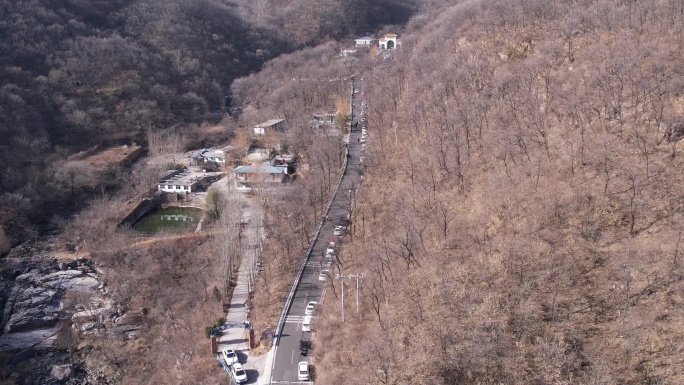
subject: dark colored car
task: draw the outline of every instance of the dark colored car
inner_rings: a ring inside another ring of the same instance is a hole
[[[306,356],[308,353],[309,348],[310,350],[311,343],[309,339],[304,339],[300,340],[300,353],[302,356]]]

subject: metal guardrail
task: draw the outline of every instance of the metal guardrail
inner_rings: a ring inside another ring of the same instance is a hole
[[[342,171],[328,204],[322,215],[314,235],[310,241],[307,249],[304,254],[302,261],[298,269],[278,319],[274,336],[275,340],[274,345],[277,345],[279,341],[285,317],[291,306],[294,293],[301,281],[301,277],[314,245],[318,238],[323,225],[324,224],[334,199],[337,194],[340,185],[345,175],[348,164],[349,154],[348,143],[345,147],[345,153]]]

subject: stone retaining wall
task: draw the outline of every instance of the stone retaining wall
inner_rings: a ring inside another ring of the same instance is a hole
[[[164,202],[164,198],[161,194],[152,198],[146,198],[127,216],[118,224],[118,227],[131,226],[151,211],[159,207]]]

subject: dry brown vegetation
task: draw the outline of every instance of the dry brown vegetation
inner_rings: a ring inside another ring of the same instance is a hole
[[[364,182],[358,193],[350,241],[341,254],[342,273],[364,273],[359,318],[349,300],[346,323],[339,322],[339,282],[328,293],[313,349],[318,384],[673,384],[684,382],[681,240],[684,181],[677,171],[682,167],[684,0],[502,0],[458,2],[425,1],[402,35],[403,45],[379,68],[365,74],[370,134]],[[187,35],[180,49],[170,44],[194,20],[204,20],[212,41],[236,38],[222,33],[221,12],[209,18],[201,1],[184,7],[145,2],[129,7],[113,3],[124,15],[143,14],[126,23],[130,31],[146,30],[140,43],[133,33],[67,40],[56,57],[53,70],[29,64],[2,67],[14,83],[2,87],[0,96],[13,118],[0,128],[2,148],[28,153],[25,173],[9,166],[2,171],[3,202],[0,250],[20,233],[27,239],[35,235],[32,203],[73,196],[79,185],[77,166],[54,179],[49,163],[70,150],[43,155],[55,143],[73,144],[74,140],[48,131],[54,115],[58,133],[90,133],[90,127],[101,127],[103,136],[140,135],[150,126],[148,139],[178,121],[198,122],[224,101],[213,78],[221,77],[223,88],[250,63],[257,66],[283,46],[256,30],[256,40],[242,64],[230,43],[221,44],[222,56],[205,47],[206,36]],[[223,377],[214,360],[208,358],[204,327],[223,312],[212,288],[223,288],[234,264],[235,248],[218,261],[224,237],[176,239],[128,249],[132,235],[112,230],[135,191],[112,200],[103,193],[65,229],[64,242],[86,251],[106,269],[109,292],[144,331],[134,341],[112,333],[96,341],[84,367],[101,369],[110,380],[125,383],[218,383]],[[349,88],[342,79],[352,73],[351,63],[337,60],[338,45],[330,43],[272,60],[261,73],[234,82],[234,100],[245,108],[239,124],[245,126],[277,116],[287,119],[291,134],[283,142],[306,163],[294,188],[258,197],[269,220],[264,253],[266,267],[259,277],[253,316],[257,330],[273,325],[294,270],[326,202],[341,161],[339,141],[309,127],[311,113],[332,108]],[[286,9],[284,19],[268,12],[265,0],[239,8],[253,10],[256,25],[287,20],[293,46],[317,41],[316,30],[337,37],[347,32],[337,23],[309,25],[312,14],[318,21],[338,14],[340,3],[331,0],[319,9],[306,2],[276,1]],[[156,180],[153,168],[128,176],[119,170],[109,179],[145,190]],[[121,48],[112,49],[115,60],[93,67],[87,59],[88,52],[107,62],[106,47],[131,47],[136,53],[150,44],[156,55],[129,58]],[[35,20],[6,26],[58,24],[57,12],[44,10]],[[220,65],[199,66],[197,56],[204,64],[235,56],[230,74],[222,77]],[[163,77],[144,86],[123,67]],[[180,146],[173,131],[157,137],[173,148]],[[44,56],[42,50],[27,44],[25,60]],[[159,9],[171,16],[142,29]],[[77,29],[87,35],[94,21],[84,16]],[[41,42],[58,32],[35,28]],[[185,8],[193,17],[179,25]],[[112,31],[119,25],[113,18],[105,23]],[[367,1],[364,5],[381,8],[383,2]],[[7,42],[2,52],[17,48]],[[166,34],[164,25],[178,25]],[[13,160],[6,149],[3,160]]]
[[[318,382],[328,384],[671,384],[684,382],[682,312],[683,268],[681,264],[683,165],[679,128],[682,120],[684,2],[680,1],[521,1],[465,2],[416,19],[401,51],[395,52],[385,67],[367,76],[369,115],[369,163],[354,217],[354,243],[342,254],[346,273],[364,273],[362,316],[341,325],[338,316],[325,318],[317,354]],[[339,315],[339,302],[327,300],[325,313]]]
[[[261,243],[260,237],[246,239],[247,232],[239,230],[244,198],[238,199],[222,189],[212,189],[207,195],[207,206],[216,207],[219,218],[200,234],[176,235],[161,234],[151,238],[140,239],[132,232],[114,231],[115,225],[130,209],[129,199],[148,190],[156,170],[180,159],[171,155],[183,145],[183,139],[172,131],[163,136],[150,135],[151,151],[161,160],[149,159],[130,176],[132,190],[117,197],[102,196],[94,201],[67,225],[60,241],[73,249],[78,247],[78,256],[90,256],[105,270],[106,284],[112,298],[126,315],[120,324],[142,325],[135,339],[129,339],[112,324],[104,334],[76,341],[83,358],[82,368],[92,373],[101,373],[113,383],[149,383],[152,377],[155,383],[219,383],[225,375],[209,352],[209,341],[205,336],[205,328],[223,315],[223,304],[229,303],[236,270],[241,260],[244,243]],[[257,332],[274,325],[297,266],[330,195],[342,163],[342,146],[338,136],[330,136],[309,128],[308,123],[292,129],[280,139],[303,161],[311,163],[306,172],[301,170],[293,183],[279,188],[261,190],[249,195],[252,202],[252,221],[257,221],[258,212],[263,211],[267,220],[261,260],[265,268],[259,275],[250,318]],[[314,110],[332,105],[348,91],[339,82],[315,82],[299,95],[307,95],[307,101],[301,96],[292,97],[290,104],[301,107],[308,101]],[[245,89],[238,95],[244,100],[267,100],[273,89],[260,89],[256,84],[264,79],[255,76],[241,82]],[[275,93],[290,93],[300,88],[298,82],[285,82]],[[333,55],[334,49],[330,46],[317,49],[320,54]],[[297,118],[304,122],[310,115],[304,110]],[[239,139],[232,144],[249,144]],[[246,131],[240,129],[237,136],[244,136]],[[274,76],[267,71],[263,76]]]
[[[61,239],[64,243],[78,246],[78,256],[90,256],[104,273],[107,295],[112,299],[121,318],[115,323],[107,323],[103,333],[89,336],[84,335],[74,340],[72,348],[76,347],[74,358],[81,368],[87,372],[91,381],[98,378],[107,383],[192,383],[219,384],[222,370],[209,355],[209,342],[205,335],[205,326],[222,316],[221,298],[214,295],[214,287],[221,287],[221,270],[216,268],[218,248],[214,232],[184,237],[161,234],[157,236],[164,239],[156,243],[153,239],[141,239],[131,231],[114,231],[123,201],[119,198],[104,198],[95,201],[68,224]],[[134,338],[129,338],[125,332],[132,327],[139,328]]]
[[[260,273],[253,298],[254,307],[250,317],[257,331],[274,327],[296,270],[339,176],[344,156],[341,138],[344,128],[334,134],[311,127],[310,123],[313,113],[333,109],[339,100],[344,100],[349,91],[349,67],[337,59],[339,45],[330,43],[277,58],[269,63],[262,72],[236,81],[233,89],[236,99],[241,102],[245,112],[241,118],[244,122],[264,120],[276,116],[287,119],[289,130],[287,134],[280,137],[278,141],[299,158],[297,174],[293,183],[275,190],[257,193],[254,198],[260,205],[267,219],[266,230],[268,236],[263,244],[263,254],[264,270]]]

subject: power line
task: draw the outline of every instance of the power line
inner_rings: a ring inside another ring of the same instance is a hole
[[[359,280],[363,280],[364,276],[363,274],[353,274],[343,275],[337,274],[336,278],[338,279],[347,278],[356,280],[356,301],[357,315],[359,315]],[[345,320],[344,313],[344,281],[342,281],[342,322],[346,321]]]

